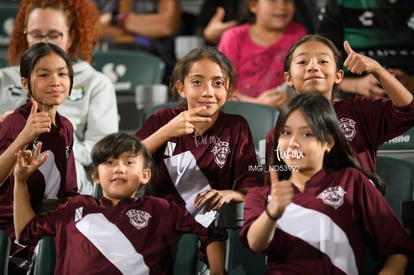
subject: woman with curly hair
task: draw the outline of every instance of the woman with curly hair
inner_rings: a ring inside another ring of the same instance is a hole
[[[98,37],[98,23],[100,14],[95,4],[87,0],[23,0],[20,5],[9,47],[8,57],[11,67],[0,69],[0,114],[24,104],[28,98],[20,82],[19,64],[22,54],[32,45],[39,42],[46,42],[56,44],[66,51],[73,61],[74,77],[74,83],[70,95],[59,107],[58,111],[72,122],[75,134],[74,151],[78,178],[77,182],[80,193],[91,193],[93,185],[89,170],[91,166],[90,151],[92,147],[99,139],[108,134],[118,131],[118,119],[115,90],[110,80],[92,67],[89,63],[93,52],[94,44]]]

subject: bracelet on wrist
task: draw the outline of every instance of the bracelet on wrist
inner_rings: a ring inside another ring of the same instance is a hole
[[[122,28],[124,28],[125,22],[129,14],[126,12],[122,12],[124,13],[119,14],[117,18],[117,25]]]
[[[268,210],[268,206],[266,204],[265,209],[265,211],[269,219],[274,220],[272,221],[277,221],[279,219],[281,215],[272,216]]]

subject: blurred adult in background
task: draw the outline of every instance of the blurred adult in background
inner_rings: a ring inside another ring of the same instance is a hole
[[[166,64],[166,75],[168,76],[175,64],[174,39],[180,23],[181,17],[181,13],[180,6],[177,0],[143,0],[127,1],[105,0],[96,0],[100,10],[101,16],[99,21],[101,25],[100,38],[103,47],[127,50],[139,50],[148,52],[160,56]]]
[[[92,193],[93,185],[90,168],[91,164],[90,152],[94,144],[105,135],[118,131],[118,116],[115,92],[112,82],[105,76],[93,68],[89,63],[93,52],[94,45],[98,37],[98,28],[99,12],[95,4],[87,0],[23,0],[20,5],[10,43],[8,56],[11,67],[0,69],[0,115],[23,104],[27,101],[27,96],[20,82],[19,64],[21,56],[29,46],[39,42],[48,42],[58,45],[67,52],[73,61],[74,77],[74,84],[69,96],[58,108],[59,113],[68,118],[73,125],[75,136],[73,148],[76,164],[79,192],[88,194]]]
[[[345,39],[351,44],[356,52],[366,55],[375,59],[399,79],[411,93],[414,93],[414,5],[412,1],[406,0],[380,0],[364,1],[356,0],[352,1],[332,0],[328,0],[325,12],[317,29],[318,33],[322,34],[332,40],[338,48],[342,50],[344,57],[343,42]],[[375,77],[370,74],[363,74],[357,75],[347,72],[340,86],[342,92],[354,93],[367,96],[380,97],[386,96],[386,92]]]
[[[229,28],[239,24],[241,19],[246,0],[205,0],[197,21],[198,31],[203,36],[207,43],[214,45],[217,45],[223,32]],[[314,33],[316,28],[319,10],[325,5],[326,0],[295,0],[296,9],[293,20],[293,21],[301,23],[306,28],[308,33]]]

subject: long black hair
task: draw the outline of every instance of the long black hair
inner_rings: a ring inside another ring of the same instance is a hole
[[[98,168],[99,164],[106,162],[110,158],[117,158],[124,153],[131,153],[136,156],[142,156],[144,161],[143,166],[150,169],[153,176],[153,161],[152,157],[148,152],[143,144],[136,136],[126,133],[120,132],[116,132],[108,135],[104,137],[95,144],[92,149],[91,154],[92,164],[95,171]],[[140,197],[145,193],[151,194],[152,190],[151,188],[151,184],[146,184],[145,187],[140,187],[137,192],[136,197]],[[142,188],[144,190],[139,190]]]
[[[28,82],[29,92],[30,96],[32,94],[31,87],[30,78],[32,74],[33,70],[39,59],[48,55],[51,53],[54,53],[61,57],[65,62],[68,70],[68,75],[70,80],[69,95],[71,91],[73,84],[74,73],[72,65],[70,58],[63,49],[58,46],[56,44],[40,42],[35,44],[29,48],[27,50],[23,55],[20,62],[20,75],[22,78],[26,78]]]
[[[339,50],[331,40],[325,37],[318,34],[310,34],[304,36],[293,44],[286,55],[284,62],[284,72],[290,74],[290,68],[293,59],[293,55],[298,47],[305,43],[314,41],[319,42],[323,44],[329,48],[332,52],[335,61],[336,67],[336,71],[343,70],[343,60],[341,52]],[[339,93],[339,89],[338,84],[334,84],[332,88],[332,97]]]
[[[272,159],[273,164],[277,167],[287,167],[282,158],[277,157],[278,140],[281,132],[288,118],[294,111],[299,110],[307,120],[312,131],[315,136],[322,144],[334,141],[334,146],[330,151],[325,153],[323,167],[329,171],[333,171],[348,167],[352,167],[358,169],[370,179],[383,194],[385,192],[385,188],[378,176],[362,168],[356,157],[356,155],[342,131],[339,125],[335,111],[331,103],[322,95],[316,92],[314,93],[306,93],[297,95],[288,102],[280,112],[275,129],[274,148]],[[290,169],[278,169],[279,179],[289,179],[291,175]]]
[[[234,93],[236,82],[236,71],[233,65],[229,59],[215,47],[211,46],[200,46],[202,47],[195,48],[179,60],[177,62],[170,78],[169,83],[169,87],[172,92],[174,96],[178,94],[176,87],[177,80],[183,83],[191,69],[193,64],[203,59],[209,59],[218,65],[221,69],[224,75],[226,82],[227,98],[232,97]]]

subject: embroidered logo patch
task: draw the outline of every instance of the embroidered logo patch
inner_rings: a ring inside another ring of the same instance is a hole
[[[215,145],[211,151],[212,152],[214,153],[214,160],[219,167],[222,168],[225,164],[230,153],[230,149],[229,144],[228,142],[221,142],[221,141],[215,144]]]
[[[139,230],[147,226],[148,224],[148,222],[151,217],[151,215],[150,214],[146,212],[141,210],[131,209],[126,214],[130,219],[130,223]]]
[[[334,187],[330,187],[324,190],[318,197],[318,199],[322,199],[322,200],[325,204],[330,206],[334,208],[335,210],[337,209],[343,204],[344,200],[344,196],[347,192],[340,186],[336,186]]]
[[[342,118],[338,120],[340,127],[345,136],[348,141],[352,141],[356,134],[356,131],[355,127],[356,123],[354,120],[347,118]]]
[[[84,86],[80,85],[77,85],[73,87],[71,92],[68,98],[68,100],[73,101],[78,101],[84,98],[85,94],[85,90]]]

